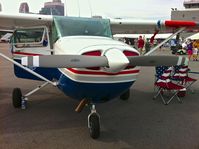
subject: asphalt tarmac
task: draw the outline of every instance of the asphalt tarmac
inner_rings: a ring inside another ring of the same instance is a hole
[[[167,106],[163,105],[161,99],[152,100],[154,94],[153,90],[154,76],[154,67],[143,67],[137,81],[131,88],[131,98],[127,101],[123,101],[116,99],[107,103],[97,105],[97,110],[101,117],[101,135],[99,139],[95,140],[91,139],[87,127],[87,116],[90,112],[88,108],[84,109],[81,113],[75,113],[75,108],[78,102],[66,96],[56,88],[51,86],[47,86],[36,93],[29,98],[28,109],[24,110],[13,108],[11,100],[12,89],[19,86],[24,94],[30,91],[38,85],[42,84],[42,82],[20,79],[15,77],[13,71],[13,65],[6,61],[0,58],[0,143],[0,149],[49,149],[136,149],[199,149],[199,80],[193,85],[194,93],[188,93],[183,99],[183,103],[181,104],[174,100]],[[0,52],[9,55],[7,44],[0,44]],[[193,71],[199,71],[199,62],[191,62],[190,66]],[[168,54],[168,50],[157,53]],[[199,79],[199,75],[193,74],[192,76]]]

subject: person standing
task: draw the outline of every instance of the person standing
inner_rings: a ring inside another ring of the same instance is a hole
[[[188,58],[190,61],[193,53],[193,45],[191,39],[188,39],[187,44],[187,48]]]
[[[151,47],[150,46],[150,42],[151,41],[147,40],[146,39],[145,48],[146,53],[149,52]]]
[[[176,40],[177,39],[171,39],[170,42],[170,46],[172,53],[172,54],[176,54],[177,50],[176,45],[177,47]]]
[[[139,36],[138,43],[138,49],[140,53],[140,55],[144,54],[144,48],[143,50],[144,46],[144,41],[142,37],[143,36]]]
[[[199,44],[199,40],[197,40],[193,42],[193,61],[198,61],[198,54]]]

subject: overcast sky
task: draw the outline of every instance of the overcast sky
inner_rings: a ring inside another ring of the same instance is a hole
[[[70,16],[83,16],[88,16],[95,15],[101,15],[111,17],[120,17],[124,18],[128,17],[132,18],[149,19],[170,19],[171,8],[174,8],[183,9],[183,1],[185,0],[66,0],[67,5],[67,14]],[[28,2],[29,8],[31,12],[33,12],[38,13],[39,11],[46,1],[52,1],[50,0],[0,0],[0,2],[2,5],[2,10],[5,12],[13,13],[17,13],[20,5],[20,3],[25,1]],[[65,0],[62,0],[64,4]]]

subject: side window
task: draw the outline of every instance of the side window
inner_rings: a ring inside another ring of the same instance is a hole
[[[20,48],[37,47],[44,47],[48,46],[48,41],[47,34],[44,28],[30,28],[26,29],[17,29],[14,33],[14,44],[16,48]]]

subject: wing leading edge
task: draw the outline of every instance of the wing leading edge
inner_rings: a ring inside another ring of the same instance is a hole
[[[7,30],[13,30],[17,27],[22,27],[39,26],[45,25],[47,26],[51,24],[52,24],[53,20],[53,16],[44,15],[28,14],[18,14],[14,15],[12,14],[8,14],[0,13],[0,29]]]
[[[173,32],[178,28],[185,27],[193,32],[196,28],[198,32],[199,26],[199,22],[190,21],[170,20],[162,21],[158,20],[158,21],[151,20],[147,20],[119,19],[110,19],[111,28],[114,35],[115,34],[133,34],[140,33],[147,34],[151,33],[153,34],[156,30],[160,30],[159,33],[169,33]],[[52,24],[53,20],[53,16],[48,15],[28,14],[14,14],[16,15],[10,14],[0,13],[0,29],[4,29],[11,30],[15,29],[17,27],[21,27],[40,26],[45,25],[47,26]]]

